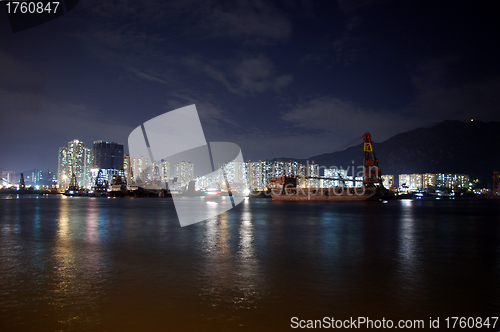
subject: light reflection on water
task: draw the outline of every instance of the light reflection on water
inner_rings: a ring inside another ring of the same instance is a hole
[[[484,315],[497,313],[500,308],[500,207],[494,202],[453,202],[395,201],[384,204],[361,202],[341,204],[273,202],[265,199],[246,200],[232,210],[204,222],[180,228],[170,199],[26,197],[0,199],[0,321],[12,330],[150,330],[164,330],[166,325],[174,330],[251,330],[288,329],[292,315],[318,320],[325,316],[345,317],[367,315],[376,318],[406,319],[456,315]]]

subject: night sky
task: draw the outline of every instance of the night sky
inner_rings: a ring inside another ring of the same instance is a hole
[[[57,170],[57,149],[73,139],[83,140],[88,147],[95,139],[127,143],[128,134],[142,123],[165,112],[195,103],[198,109],[207,140],[234,142],[241,146],[244,158],[254,160],[278,157],[304,158],[331,151],[369,130],[375,142],[381,142],[398,133],[421,127],[428,127],[445,120],[461,120],[500,121],[499,23],[494,2],[422,1],[388,1],[354,0],[322,1],[193,1],[81,1],[75,8],[59,18],[28,30],[12,33],[3,4],[0,13],[0,168],[18,172],[34,168]]]

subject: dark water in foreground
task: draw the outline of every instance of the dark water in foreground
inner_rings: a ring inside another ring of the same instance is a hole
[[[171,199],[30,197],[0,196],[0,331],[196,331],[211,330],[246,331],[290,330],[292,316],[301,319],[321,319],[326,316],[341,319],[363,316],[373,319],[424,319],[427,331],[429,317],[440,318],[442,327],[447,316],[472,317],[500,316],[500,201],[392,201],[387,204],[368,202],[327,203],[313,202],[276,202],[266,199],[248,200],[216,218],[183,228],[179,226]],[[500,331],[500,321],[494,330]]]

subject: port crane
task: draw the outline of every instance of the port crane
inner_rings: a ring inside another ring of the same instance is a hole
[[[379,160],[376,158],[371,139],[371,135],[367,132],[362,136],[364,143],[364,155],[363,162],[364,170],[363,183],[367,186],[374,186],[381,183],[381,171],[379,167]]]
[[[317,161],[320,161],[330,154],[336,152],[341,151],[357,143],[362,139],[363,141],[363,167],[364,173],[362,182],[365,187],[374,187],[382,185],[381,170],[379,167],[379,161],[376,157],[373,146],[370,133],[366,132],[362,136],[358,137],[338,148],[334,151],[324,155]],[[295,178],[295,186],[296,184],[296,179],[301,178],[307,180],[318,180],[322,179],[331,180],[342,182],[345,187],[345,181],[361,182],[358,180],[352,179],[348,179],[341,177],[301,176],[293,175],[291,177],[285,176],[271,179],[270,183],[285,185],[292,182],[291,180]]]

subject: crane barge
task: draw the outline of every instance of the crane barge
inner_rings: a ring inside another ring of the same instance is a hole
[[[379,167],[379,161],[376,157],[371,139],[371,135],[367,132],[360,137],[363,139],[363,174],[362,181],[357,181],[353,176],[353,179],[307,176],[303,177],[306,183],[317,182],[321,181],[306,181],[309,180],[332,180],[340,184],[332,187],[323,187],[319,186],[315,187],[298,187],[298,177],[278,177],[273,180],[275,187],[271,192],[272,200],[291,201],[358,201],[378,199],[386,189],[382,186],[381,171]],[[355,183],[361,182],[360,186],[345,186],[346,181]]]

